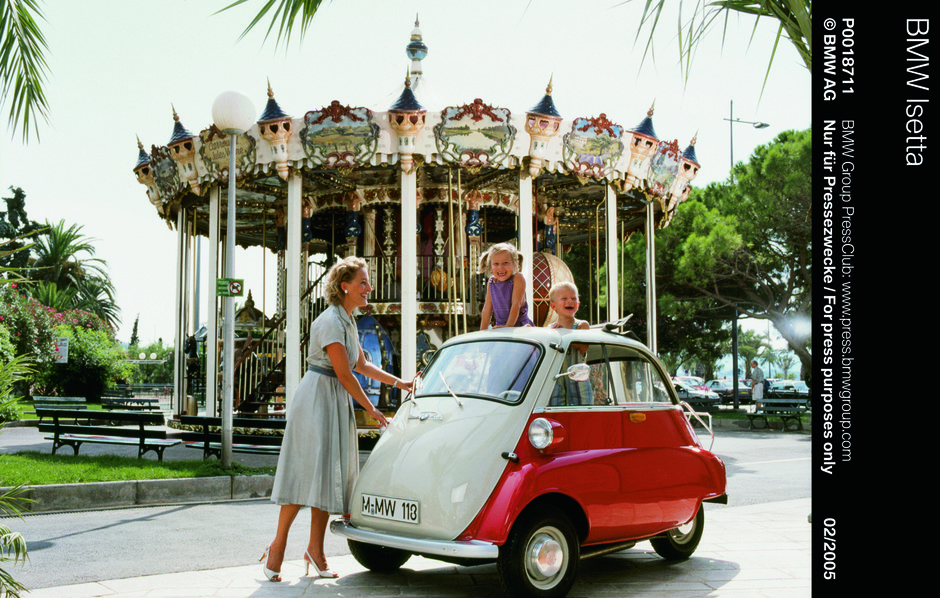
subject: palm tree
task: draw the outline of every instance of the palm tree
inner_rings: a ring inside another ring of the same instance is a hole
[[[73,224],[67,228],[63,220],[56,224],[47,223],[48,228],[45,234],[37,238],[33,251],[34,256],[30,265],[29,278],[39,283],[33,298],[50,307],[80,309],[96,314],[112,326],[120,322],[120,311],[115,302],[115,290],[107,271],[105,261],[95,257],[95,247],[90,239],[81,234],[82,226]],[[56,304],[47,303],[44,299]]]
[[[23,142],[28,142],[31,132],[35,133],[37,139],[36,123],[37,117],[47,118],[48,106],[43,89],[48,69],[44,56],[48,48],[38,23],[43,17],[37,0],[0,0],[0,87],[0,107],[10,98],[9,124],[15,134],[17,126],[21,125]]]
[[[780,41],[787,38],[800,55],[807,69],[812,73],[812,0],[709,0],[697,3],[690,18],[684,22],[681,15],[677,27],[680,61],[684,75],[688,76],[695,47],[711,29],[721,21],[723,33],[727,30],[730,17],[734,14],[753,15],[755,31],[761,18],[777,20],[778,24],[770,59],[764,81],[765,86]],[[652,50],[653,37],[667,4],[667,0],[645,0],[643,15],[637,29],[637,39],[646,28],[648,35],[644,53],[644,59]],[[680,0],[677,6],[681,13],[684,4]]]

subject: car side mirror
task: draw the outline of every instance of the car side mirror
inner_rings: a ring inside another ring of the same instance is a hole
[[[576,382],[583,382],[588,380],[590,376],[590,366],[582,363],[583,364],[575,364],[569,367],[565,373],[559,374],[555,377],[556,379],[562,377],[567,377]]]

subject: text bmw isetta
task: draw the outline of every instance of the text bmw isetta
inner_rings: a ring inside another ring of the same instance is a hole
[[[656,552],[667,559],[683,559],[693,554],[703,533],[703,501],[725,502],[726,475],[723,461],[700,444],[661,364],[645,346],[611,330],[561,330],[542,328],[507,328],[456,336],[437,350],[410,399],[406,399],[360,472],[348,516],[331,522],[331,531],[346,537],[356,561],[372,571],[397,571],[413,553],[463,565],[497,561],[500,579],[511,596],[565,596],[575,581],[578,559],[626,548],[648,538]]]

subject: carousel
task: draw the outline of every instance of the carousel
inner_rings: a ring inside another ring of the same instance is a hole
[[[629,129],[605,114],[569,117],[554,106],[551,81],[545,91],[533,90],[534,107],[523,111],[480,97],[427,108],[422,60],[427,53],[417,21],[406,51],[412,64],[400,95],[381,111],[338,100],[302,111],[281,107],[269,85],[264,112],[246,131],[230,135],[214,123],[194,134],[175,112],[171,140],[146,152],[142,142],[134,171],[160,218],[177,232],[175,412],[197,410],[194,394],[204,399],[206,415],[221,411],[224,311],[218,298],[210,303],[207,325],[194,321],[197,289],[195,258],[197,239],[208,238],[209,266],[205,284],[214,290],[234,245],[276,255],[276,305],[267,316],[250,299],[234,319],[240,331],[234,339],[234,412],[271,416],[281,410],[303,375],[309,325],[324,307],[321,280],[332,262],[354,254],[366,260],[374,288],[368,308],[357,320],[366,357],[405,379],[411,378],[447,337],[478,329],[488,273],[478,273],[479,258],[492,243],[512,242],[522,254],[530,312],[537,325],[549,324],[548,291],[554,282],[573,279],[561,256],[571,245],[590,242],[608,275],[594,290],[581,289],[582,296],[618,286],[617,245],[636,231],[645,234],[650,266],[655,229],[669,225],[699,169],[692,141],[683,151],[676,140],[661,140],[654,131],[652,106]],[[380,408],[394,410],[400,398],[396,391],[371,387],[362,379],[368,395]],[[620,319],[618,293],[608,293],[605,314],[591,314],[591,320]],[[197,340],[199,368],[182,347]],[[649,344],[655,352],[655,309],[651,309]],[[653,279],[648,273],[648,301],[655,298]],[[225,203],[232,187],[235,202]]]

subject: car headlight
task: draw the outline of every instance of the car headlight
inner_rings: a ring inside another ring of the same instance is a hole
[[[528,436],[530,444],[538,450],[542,450],[550,446],[554,437],[553,427],[549,421],[543,418],[536,418],[530,424],[528,430]]]

